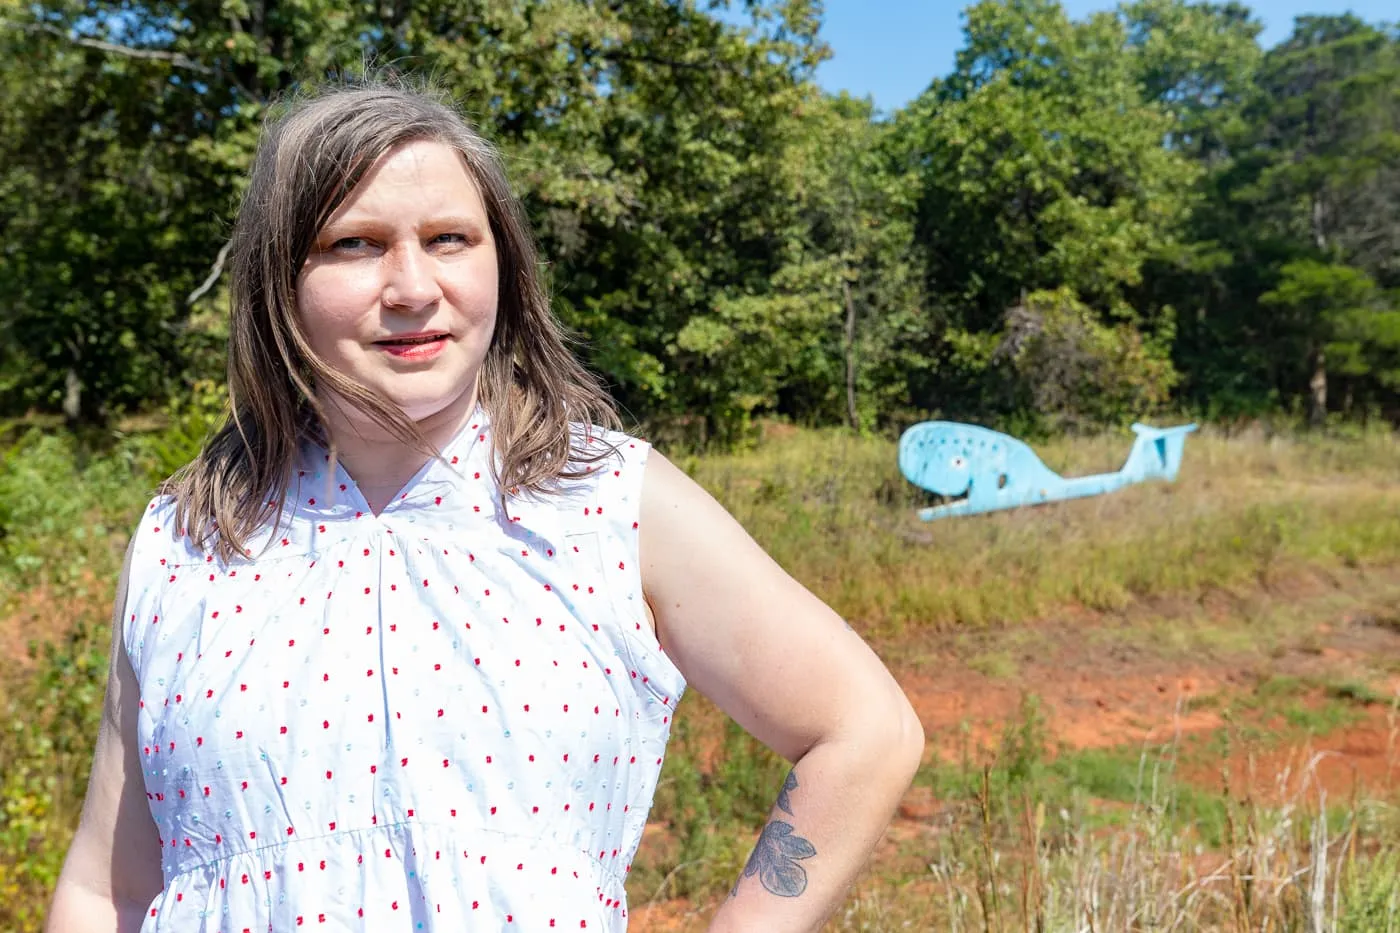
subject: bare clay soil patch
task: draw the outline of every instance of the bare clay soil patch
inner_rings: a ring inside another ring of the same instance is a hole
[[[929,761],[949,762],[992,752],[1020,714],[1026,694],[1034,694],[1050,740],[1049,753],[1182,741],[1233,726],[1255,725],[1279,736],[1275,755],[1300,746],[1300,737],[1277,725],[1273,708],[1257,696],[1263,683],[1288,679],[1310,686],[1296,698],[1305,708],[1332,700],[1325,687],[1352,691],[1359,721],[1325,736],[1312,736],[1312,748],[1328,753],[1321,772],[1329,776],[1356,773],[1383,783],[1392,716],[1388,703],[1400,692],[1400,627],[1390,621],[1400,616],[1400,571],[1300,576],[1248,594],[1221,593],[1183,606],[1164,602],[1115,614],[1076,613],[1071,617],[1012,630],[924,638],[918,662],[896,673],[925,725]]]

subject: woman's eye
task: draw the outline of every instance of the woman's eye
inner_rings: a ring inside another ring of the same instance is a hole
[[[436,244],[459,245],[467,243],[468,239],[465,234],[453,233],[445,233],[435,236],[431,242]]]
[[[353,250],[361,248],[366,245],[364,238],[354,237],[345,237],[335,241],[332,245],[332,249],[337,250]]]

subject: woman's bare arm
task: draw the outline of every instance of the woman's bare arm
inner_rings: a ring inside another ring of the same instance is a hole
[[[641,531],[643,582],[661,642],[689,682],[765,744],[795,763],[755,849],[730,898],[715,915],[711,930],[815,931],[839,905],[879,839],[918,766],[923,748],[923,731],[905,695],[876,655],[835,613],[784,572],[710,496],[659,454],[651,455],[644,482]]]
[[[147,907],[162,888],[160,843],[146,800],[136,740],[139,687],[123,644],[122,625],[131,556],[130,547],[118,586],[113,619],[113,641],[104,708],[82,817],[61,872],[45,930],[49,933],[137,933]]]

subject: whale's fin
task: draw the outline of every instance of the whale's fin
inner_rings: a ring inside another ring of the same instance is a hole
[[[1135,423],[1132,428],[1137,437],[1121,472],[1128,481],[1133,482],[1149,479],[1175,480],[1180,466],[1186,435],[1196,430],[1197,426],[1193,424],[1164,428],[1157,428]]]

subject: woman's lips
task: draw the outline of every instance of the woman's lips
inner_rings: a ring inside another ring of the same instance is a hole
[[[376,341],[374,345],[397,358],[411,360],[425,360],[433,358],[445,348],[448,338],[446,334],[429,335],[395,338],[388,340]]]

